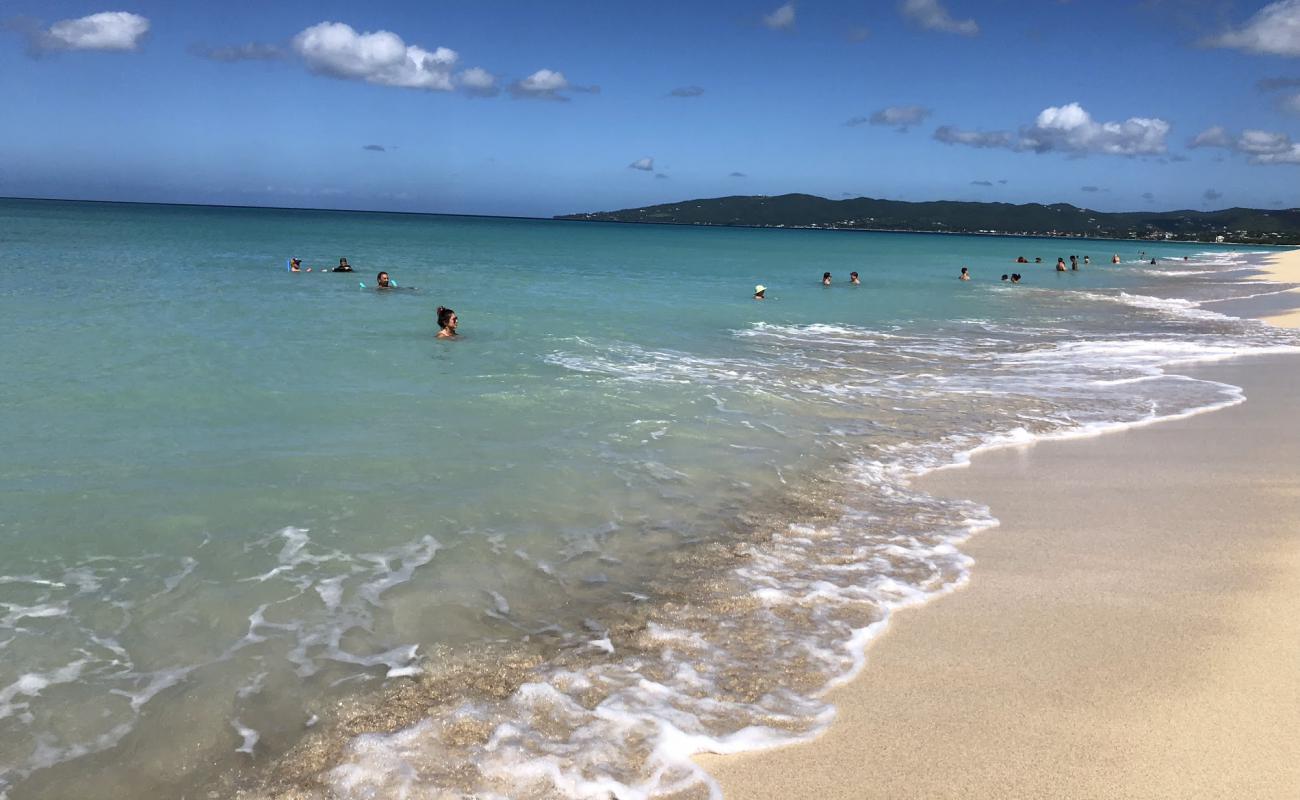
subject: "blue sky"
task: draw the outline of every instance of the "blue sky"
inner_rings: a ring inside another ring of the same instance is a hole
[[[1300,2],[964,0],[658,2],[301,2],[20,2],[5,3],[0,41],[0,195],[544,216],[732,194],[811,193],[830,196],[1072,203],[1104,210],[1300,206],[1300,41]]]

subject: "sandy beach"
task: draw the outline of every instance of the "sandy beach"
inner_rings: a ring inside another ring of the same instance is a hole
[[[1300,249],[1283,252],[1272,258],[1259,277],[1260,280],[1300,285]],[[1272,324],[1293,328],[1300,327],[1300,288],[1294,288],[1285,293],[1282,297],[1291,308],[1282,311],[1261,313],[1257,316]]]
[[[969,467],[927,475],[921,486],[940,495],[977,498],[1002,522],[963,547],[977,560],[968,587],[922,607],[899,612],[884,635],[870,647],[864,672],[830,695],[839,715],[830,730],[814,742],[765,752],[699,758],[730,798],[840,797],[845,798],[1300,798],[1300,630],[1293,613],[1300,604],[1300,428],[1292,402],[1300,388],[1300,356],[1269,356],[1205,366],[1188,373],[1244,387],[1248,401],[1228,409],[1093,438],[1049,442],[980,454]],[[1269,279],[1300,283],[1300,250],[1277,258]],[[1300,325],[1300,313],[1290,312],[1270,322]]]

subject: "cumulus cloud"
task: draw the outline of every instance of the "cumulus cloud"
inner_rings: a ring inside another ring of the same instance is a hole
[[[566,91],[599,91],[598,87],[573,87],[561,72],[548,69],[540,69],[529,76],[510,85],[507,89],[513,97],[523,99],[539,99],[566,102],[570,99],[562,93]]]
[[[911,126],[919,124],[932,112],[928,109],[918,105],[887,107],[874,112],[869,119],[870,125],[877,125],[894,127],[901,131],[907,131]]]
[[[112,11],[97,13],[78,18],[61,20],[53,24],[47,29],[42,29],[39,22],[23,19],[11,22],[10,26],[26,34],[31,55],[38,55],[45,52],[78,50],[127,52],[137,50],[144,36],[148,33],[151,24],[148,18],[129,12]]]
[[[1293,142],[1287,134],[1253,129],[1244,130],[1239,134],[1233,135],[1220,126],[1215,126],[1199,134],[1189,143],[1189,147],[1209,147],[1225,149],[1246,155],[1251,164],[1300,164],[1300,143]]]
[[[644,157],[635,161],[628,165],[628,168],[638,170],[650,172],[654,170],[653,157]]]
[[[1058,152],[1080,155],[1092,154],[1119,155],[1146,155],[1164,153],[1170,125],[1162,119],[1136,117],[1120,122],[1097,122],[1077,103],[1043,109],[1032,124],[1022,126],[1017,136],[1005,131],[980,132],[960,130],[952,126],[941,126],[933,136],[941,142],[981,148],[1000,148],[1041,153]]]
[[[1279,0],[1263,7],[1244,23],[1241,27],[1204,40],[1204,44],[1213,47],[1237,49],[1256,54],[1286,56],[1300,56],[1300,0]]]
[[[1170,129],[1170,124],[1161,119],[1134,117],[1122,122],[1097,122],[1076,102],[1064,106],[1047,108],[1040,112],[1034,124],[1021,131],[1020,147],[1038,152],[1058,151],[1080,153],[1099,153],[1113,155],[1134,155],[1163,153],[1166,149],[1165,139]]]
[[[967,36],[979,35],[979,26],[973,19],[961,20],[954,19],[946,8],[937,0],[904,0],[901,6],[902,14],[915,24],[925,29]]]
[[[497,77],[481,67],[473,67],[462,71],[456,76],[456,80],[462,91],[470,96],[485,97],[496,96],[499,92]]]
[[[323,22],[301,31],[293,40],[293,48],[312,72],[337,78],[363,81],[378,85],[436,91],[451,91],[455,88],[452,71],[460,56],[453,50],[442,46],[430,51],[415,45],[408,45],[396,34],[386,31],[359,33],[346,23]]]
[[[1222,193],[1219,192],[1212,188],[1208,188],[1203,194],[1204,199],[1207,201],[1215,201],[1223,197]]]
[[[993,182],[986,180],[975,180],[970,182],[972,186],[973,185],[985,187],[993,187]]]
[[[937,128],[934,134],[934,139],[947,144],[959,144],[979,148],[1013,148],[1015,144],[1015,139],[1013,135],[1004,131],[964,131],[951,126],[944,125]]]
[[[743,178],[747,177],[746,173],[741,172],[737,171],[734,171],[729,174],[729,177],[738,178]]]
[[[772,11],[772,12],[763,16],[762,20],[764,25],[770,29],[777,30],[785,30],[790,28],[794,25],[796,17],[796,12],[794,3],[787,3]]]
[[[385,146],[378,144],[367,144],[362,147],[363,150],[369,151],[382,152],[386,152],[387,148]]]
[[[251,42],[246,44],[216,47],[210,47],[203,45],[196,45],[190,48],[191,53],[202,58],[225,63],[232,63],[242,61],[269,61],[282,59],[285,55],[283,49],[276,45],[261,43]]]
[[[702,87],[691,85],[693,86],[687,86],[674,88],[669,94],[672,97],[687,98],[699,97],[705,93]]]

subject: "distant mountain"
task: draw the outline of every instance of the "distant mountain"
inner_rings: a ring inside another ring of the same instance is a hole
[[[1262,244],[1300,244],[1300,209],[1270,210],[1235,208],[1206,212],[1193,210],[1107,213],[1062,203],[1049,205],[943,201],[910,202],[860,198],[834,200],[806,194],[788,194],[776,196],[736,196],[692,200],[625,210],[562,215],[556,219],[634,223],[941,232],[1133,239],[1167,239],[1238,242]]]

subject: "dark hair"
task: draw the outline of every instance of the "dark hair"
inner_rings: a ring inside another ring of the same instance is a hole
[[[1006,273],[1001,276],[1001,280],[1005,281],[1006,279],[1007,281],[1009,276]]]
[[[377,273],[376,280],[376,282],[379,282],[380,278],[385,275],[387,275],[387,271],[381,271]]]
[[[858,276],[858,272],[854,271],[850,273],[851,278],[852,277],[854,277]]]
[[[445,328],[450,320],[455,314],[454,310],[441,306],[437,307],[437,323],[440,328]]]
[[[823,278],[827,278],[831,277],[831,273],[829,272],[824,272],[823,277]]]

